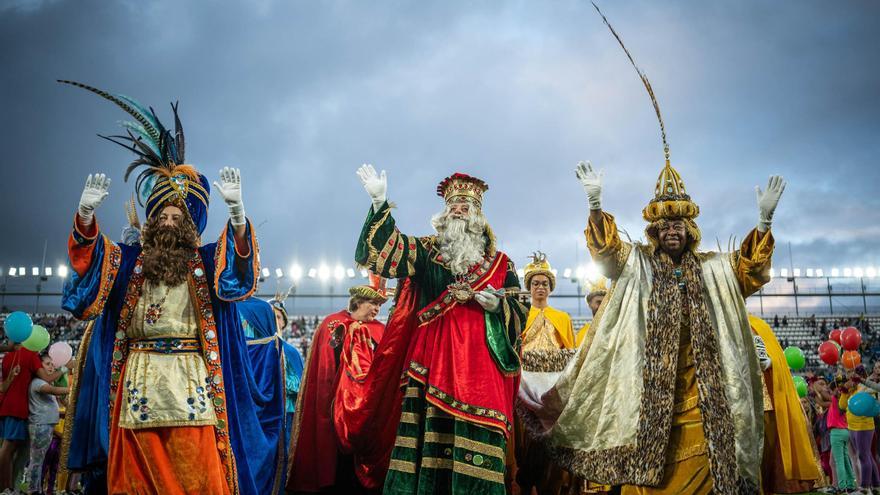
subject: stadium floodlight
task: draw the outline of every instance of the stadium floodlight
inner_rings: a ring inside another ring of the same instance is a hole
[[[348,268],[346,271],[346,276],[351,279],[356,277],[355,270],[352,268]]]
[[[850,268],[847,267],[843,269],[843,276],[846,277],[852,277],[853,272],[854,271]]]
[[[840,272],[838,268],[832,268],[831,271],[831,277],[838,277],[840,276]]]
[[[33,266],[31,272],[33,277],[34,276],[38,276],[40,275],[40,271],[39,267]]]
[[[340,265],[335,265],[333,275],[336,280],[342,280],[345,276],[345,268]]]
[[[9,272],[9,276],[16,277],[17,273],[17,269],[14,267],[10,267]]]
[[[52,267],[45,267],[44,270],[44,276],[52,276]]]
[[[275,270],[275,274],[277,278],[282,278],[283,276],[283,270],[280,268],[276,268]]]
[[[814,275],[814,270],[811,268],[807,268],[806,271],[806,277],[813,277]]]
[[[302,267],[294,263],[290,268],[288,272],[289,277],[295,280],[300,280],[303,274]]]
[[[863,277],[864,276],[864,272],[862,268],[861,267],[857,267],[853,269],[853,276],[859,278]]]
[[[769,276],[771,279],[775,277],[775,270],[774,268],[770,268],[769,271]]]
[[[865,275],[869,278],[874,278],[877,274],[876,269],[873,267],[867,267],[865,270]]]
[[[558,271],[558,270],[554,268],[550,270],[555,277],[557,275]]]
[[[56,274],[61,278],[66,278],[68,275],[68,267],[64,265],[60,265],[57,267]]]
[[[565,268],[563,272],[563,277],[566,278],[570,278],[572,273],[572,272],[571,268]]]
[[[26,276],[26,270],[24,266],[20,266],[18,269],[18,276]]]
[[[369,271],[365,269],[361,269],[360,272],[361,277],[364,278],[368,278],[369,274]]]
[[[587,272],[586,267],[582,265],[583,266],[578,266],[575,271],[575,275],[577,279],[584,279],[584,276],[585,278]]]
[[[270,271],[268,267],[263,267],[261,271],[262,278],[263,277],[269,277],[270,275]]]
[[[780,276],[783,277],[788,277],[788,269],[784,268],[783,268],[781,269],[780,270]]]
[[[331,274],[330,269],[327,265],[322,264],[318,269],[318,277],[321,281],[325,281],[328,280]]]
[[[312,279],[316,278],[318,271],[316,268],[310,268],[308,271],[307,277]]]
[[[794,268],[793,271],[793,277],[800,277],[801,275],[801,270],[798,268]]]
[[[815,271],[817,277],[823,277],[824,275],[824,273],[822,269],[816,269],[816,273]]]

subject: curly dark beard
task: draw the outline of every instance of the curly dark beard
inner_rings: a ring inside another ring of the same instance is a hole
[[[198,248],[199,240],[198,235],[192,222],[187,218],[182,221],[180,225],[160,225],[158,215],[148,220],[143,230],[142,240],[143,250],[143,269],[145,280],[154,285],[164,282],[168,287],[174,287],[186,281],[189,270],[189,262],[193,255],[194,250]]]

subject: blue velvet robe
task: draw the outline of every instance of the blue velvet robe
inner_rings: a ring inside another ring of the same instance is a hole
[[[205,271],[220,349],[230,442],[235,461],[240,494],[269,494],[280,489],[284,470],[283,453],[277,448],[283,427],[283,403],[272,398],[282,391],[267,390],[255,375],[263,372],[263,363],[254,363],[250,357],[235,302],[249,297],[255,289],[259,269],[257,260],[258,246],[249,222],[246,231],[246,240],[250,247],[248,257],[237,255],[232,225],[227,225],[219,240],[198,249]],[[114,339],[126,293],[141,247],[113,243],[108,237],[98,234],[91,238],[74,228],[71,237],[71,265],[86,268],[81,276],[75,268],[65,283],[61,306],[79,319],[94,319],[89,340],[80,353],[81,369],[74,401],[75,416],[67,419],[72,422],[66,468],[78,471],[105,471],[107,463],[110,425],[110,380]],[[88,259],[75,259],[75,249],[93,244]],[[281,370],[269,368],[266,372],[279,377]]]

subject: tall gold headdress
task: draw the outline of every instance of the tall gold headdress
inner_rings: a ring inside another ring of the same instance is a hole
[[[659,175],[655,189],[655,196],[643,210],[643,218],[650,223],[663,218],[683,218],[692,219],[697,217],[699,213],[699,207],[694,203],[686,192],[684,183],[679,174],[671,165],[669,147],[666,136],[665,127],[657,100],[650,82],[645,74],[636,64],[632,56],[617,33],[597,5],[591,2],[623,50],[645,86],[653,105],[660,127],[665,160],[665,165]]]
[[[593,297],[606,295],[608,290],[607,287],[607,280],[604,276],[600,276],[591,282],[588,293],[587,294],[585,300],[589,302],[589,300]]]
[[[526,289],[529,289],[531,279],[536,275],[544,275],[549,278],[551,291],[555,290],[556,278],[548,261],[546,254],[538,251],[531,256],[532,261],[524,267],[524,280]]]

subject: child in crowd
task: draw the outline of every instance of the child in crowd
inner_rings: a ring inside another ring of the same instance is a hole
[[[833,463],[835,467],[837,486],[838,490],[855,490],[854,472],[849,455],[850,434],[848,428],[847,420],[844,412],[849,394],[854,384],[840,373],[831,383],[832,399],[826,416],[827,426],[829,430]]]
[[[69,387],[57,387],[36,376],[30,383],[29,392],[29,419],[30,453],[29,462],[26,472],[27,489],[29,493],[42,493],[43,462],[52,439],[54,427],[59,421],[59,406],[55,396],[64,396],[69,392]],[[41,359],[43,368],[50,375],[55,373],[55,367],[49,355],[43,355]]]

